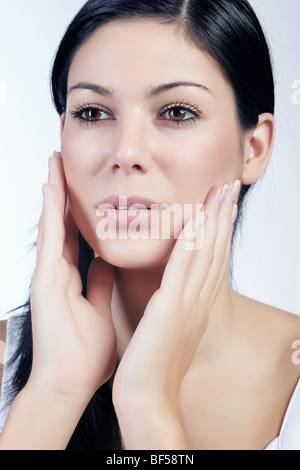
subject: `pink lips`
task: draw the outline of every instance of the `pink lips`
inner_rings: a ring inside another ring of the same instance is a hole
[[[113,195],[103,199],[97,206],[98,209],[101,205],[101,208],[105,208],[105,207],[113,209],[130,210],[128,209],[135,210],[139,210],[158,209],[158,203],[150,199],[139,196]]]
[[[103,199],[97,206],[97,211],[96,215],[105,217],[109,220],[113,221],[118,224],[127,225],[132,221],[137,218],[150,221],[151,215],[156,214],[162,210],[158,203],[150,199],[139,196],[112,195]]]

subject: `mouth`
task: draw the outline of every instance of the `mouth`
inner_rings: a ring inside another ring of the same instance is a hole
[[[152,209],[148,207],[144,208],[146,207],[142,207],[139,205],[133,205],[128,207],[126,206],[117,206],[113,208],[116,210],[121,210],[119,211],[126,210],[150,210]]]
[[[167,203],[159,203],[152,199],[142,196],[113,195],[102,199],[95,207],[96,211],[96,217],[101,217],[97,223],[96,232],[99,239],[123,239],[132,238],[133,240],[140,239],[172,239],[177,237],[181,232],[186,219],[189,219],[193,214],[194,205],[186,205],[187,214],[181,204],[174,202],[171,206]]]
[[[146,226],[153,223],[157,224],[159,220],[160,214],[165,208],[162,205],[151,199],[141,196],[112,195],[100,201],[100,202],[96,207],[96,216],[104,217],[108,223],[112,223],[112,226],[118,225],[119,226],[129,226],[131,222],[145,224]]]
[[[111,210],[124,211],[144,211],[157,210],[161,209],[160,205],[156,201],[140,196],[131,196],[117,195],[113,195],[104,199],[97,205],[97,209]]]

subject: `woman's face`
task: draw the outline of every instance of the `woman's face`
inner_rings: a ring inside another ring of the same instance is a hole
[[[190,43],[176,31],[174,25],[161,25],[151,20],[116,20],[98,29],[76,54],[69,70],[67,108],[63,117],[62,144],[61,148],[72,213],[79,229],[94,251],[114,266],[134,268],[159,265],[166,262],[180,228],[196,204],[203,204],[211,187],[240,179],[243,162],[240,128],[237,119],[233,91],[218,65],[209,55]],[[165,234],[167,215],[172,207],[181,208],[182,217],[171,223],[170,236]],[[130,217],[126,207],[133,205],[143,210]],[[96,210],[105,201],[109,212]],[[161,210],[149,209],[151,201]]]

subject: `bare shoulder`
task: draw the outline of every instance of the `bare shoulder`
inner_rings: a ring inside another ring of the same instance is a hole
[[[256,325],[259,325],[264,342],[266,348],[273,352],[274,364],[280,375],[284,376],[291,380],[291,384],[295,384],[300,378],[300,315],[295,314],[257,301],[251,300],[251,306],[253,309]]]
[[[274,326],[279,330],[275,337],[279,348],[282,352],[281,358],[283,367],[286,367],[286,371],[290,371],[291,375],[292,381],[298,381],[300,378],[300,316],[286,311],[277,309],[273,307],[270,307],[271,309],[270,313],[273,313],[274,321]]]
[[[254,340],[255,347],[260,351],[261,357],[268,358],[266,362],[267,366],[274,369],[274,374],[282,377],[288,375],[292,384],[299,380],[300,376],[300,311],[298,315],[292,313],[238,294],[237,293],[238,300],[247,320],[251,339]]]
[[[272,332],[274,340],[279,342],[284,348],[288,346],[291,350],[298,342],[300,346],[300,315],[297,315],[284,310],[279,309],[275,307],[261,304],[261,310],[263,319],[266,323],[266,328]]]

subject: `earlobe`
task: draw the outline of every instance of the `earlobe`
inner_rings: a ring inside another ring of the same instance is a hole
[[[275,124],[274,116],[269,113],[264,113],[259,116],[259,120],[257,125],[254,130],[249,131],[245,148],[242,178],[242,184],[249,185],[259,180],[267,168],[271,155],[274,142]]]

